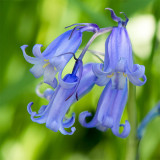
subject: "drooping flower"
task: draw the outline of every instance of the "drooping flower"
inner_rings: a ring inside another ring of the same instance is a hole
[[[126,27],[128,20],[128,19],[125,14],[126,21],[122,21],[121,18],[117,17],[112,9],[106,8],[111,12],[111,16],[114,21],[118,22],[118,26],[113,28],[105,43],[105,55],[104,64],[98,64],[94,65],[93,69],[98,78],[97,79],[97,84],[100,85],[104,85],[108,83],[109,79],[113,80],[112,81],[112,87],[115,88],[123,89],[125,85],[126,78],[127,76],[130,81],[130,82],[137,86],[139,86],[143,85],[146,81],[146,77],[144,73],[146,68],[142,65],[137,64],[133,64],[132,52],[132,48],[131,44]],[[140,79],[141,77],[143,80],[142,82]]]
[[[95,127],[100,130],[102,131],[106,131],[107,129],[111,128],[112,132],[117,136],[123,138],[127,137],[130,131],[130,125],[128,121],[126,119],[125,124],[120,124],[121,116],[125,107],[127,100],[128,93],[127,84],[127,79],[125,78],[126,81],[123,89],[118,89],[114,88],[113,90],[111,80],[108,82],[103,91],[100,97],[97,108],[96,113],[91,121],[87,123],[86,120],[86,118],[92,116],[92,114],[91,113],[87,111],[83,112],[79,115],[79,121],[83,127],[91,128]],[[122,127],[123,127],[123,132],[119,133],[119,128]]]
[[[151,121],[158,116],[160,116],[160,101],[145,117],[140,124],[137,130],[137,137],[140,139],[143,137],[145,130],[149,122]]]
[[[125,106],[127,101],[128,92],[127,85],[127,78],[135,85],[139,86],[143,85],[146,81],[146,76],[144,75],[145,67],[141,65],[137,64],[133,64],[132,51],[131,43],[127,32],[126,27],[128,20],[125,14],[126,21],[122,21],[121,18],[117,17],[112,9],[106,8],[111,12],[111,16],[114,21],[118,22],[118,26],[113,28],[105,43],[105,53],[104,64],[93,64],[93,71],[97,77],[95,83],[100,86],[105,86],[105,87],[99,100],[97,110],[95,115],[91,121],[87,123],[85,118],[92,115],[87,111],[80,113],[79,120],[82,126],[90,128],[95,127],[100,130],[104,131],[110,128],[115,135],[119,137],[123,138],[127,137],[130,131],[130,125],[128,121],[125,121],[125,124],[120,124],[121,117]],[[122,133],[119,133],[119,127],[123,126],[124,128]],[[141,77],[143,80],[142,82],[140,79]]]
[[[34,112],[32,112],[31,107],[33,103],[32,102],[28,104],[28,111],[31,116],[32,121],[42,124],[42,123],[46,123],[46,127],[56,132],[59,130],[62,134],[66,135],[70,135],[74,133],[75,129],[76,128],[71,126],[75,123],[75,114],[73,113],[71,118],[67,119],[66,117],[65,119],[65,115],[71,105],[76,101],[77,97],[80,98],[91,90],[95,83],[94,82],[96,77],[92,71],[92,63],[88,64],[86,64],[83,68],[83,70],[82,77],[77,89],[76,88],[79,81],[79,73],[75,74],[74,73],[70,74],[67,74],[63,79],[63,81],[61,78],[62,70],[59,74],[58,78],[59,80],[59,84],[55,91],[56,92],[49,92],[51,93],[47,95],[50,96],[49,100],[50,100],[49,104],[41,107],[38,113]],[[72,127],[71,132],[67,132],[64,128],[69,128]],[[79,70],[81,70],[80,68],[83,66],[79,66]],[[78,63],[77,63],[77,65],[82,65]]]
[[[35,57],[31,57],[26,54],[25,50],[27,46],[28,45],[25,45],[21,46],[22,51],[25,59],[26,59],[26,61],[34,65],[30,70],[31,73],[37,78],[42,77],[40,76],[44,75],[44,82],[50,85],[55,88],[57,84],[57,82],[54,78],[57,73],[57,72],[61,71],[76,52],[81,44],[82,40],[82,32],[86,31],[93,32],[97,32],[99,28],[96,24],[83,23],[81,24],[74,24],[77,25],[74,29],[67,31],[58,37],[41,53],[41,49],[42,45],[40,44],[36,44],[33,48],[32,52]]]

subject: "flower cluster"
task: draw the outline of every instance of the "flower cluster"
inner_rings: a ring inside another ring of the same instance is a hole
[[[103,86],[105,87],[99,99],[97,110],[95,114],[90,122],[86,122],[86,117],[92,116],[90,112],[86,111],[82,112],[79,116],[79,121],[82,126],[89,128],[94,127],[102,131],[105,131],[110,128],[115,135],[122,138],[127,137],[130,131],[130,123],[126,120],[124,125],[120,123],[122,114],[127,101],[128,91],[128,87],[127,82],[128,80],[136,86],[141,86],[146,82],[145,67],[141,65],[133,63],[131,43],[127,32],[126,27],[128,20],[127,16],[123,13],[125,16],[125,21],[118,17],[116,15],[112,9],[106,8],[111,12],[111,16],[114,21],[118,22],[118,26],[114,27],[102,28],[95,24],[85,23],[79,23],[67,27],[74,27],[74,28],[64,33],[58,37],[41,53],[41,49],[42,45],[36,44],[33,48],[33,53],[35,57],[31,57],[27,55],[25,49],[28,45],[24,45],[21,47],[25,60],[34,65],[30,70],[33,75],[37,78],[44,76],[44,83],[46,83],[53,87],[53,90],[49,89],[39,96],[46,98],[49,102],[48,105],[44,105],[40,108],[38,113],[32,111],[31,107],[33,102],[29,103],[27,107],[28,111],[31,116],[32,121],[42,124],[45,123],[46,127],[56,132],[59,130],[63,135],[70,135],[74,133],[76,127],[72,127],[75,121],[75,114],[73,113],[71,118],[66,118],[65,116],[71,105],[77,101],[86,94],[91,91],[94,85]],[[95,38],[107,32],[111,32],[107,39],[106,38],[104,60],[100,63],[90,63],[83,65],[83,58],[88,48]],[[86,45],[77,59],[75,55],[81,44],[83,32],[93,32],[93,35]],[[71,74],[67,74],[63,79],[62,74],[63,70],[72,57],[76,60]],[[123,126],[123,130],[120,134],[119,127]],[[71,132],[66,131],[65,128],[71,128]],[[58,78],[55,77],[58,72]],[[139,79],[143,79],[143,82]]]

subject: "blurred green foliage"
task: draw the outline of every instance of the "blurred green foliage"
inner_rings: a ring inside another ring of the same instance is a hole
[[[83,0],[0,0],[0,160],[78,160],[125,160],[127,139],[121,139],[114,136],[111,131],[103,133],[95,129],[88,129],[81,127],[78,121],[78,114],[85,110],[95,112],[96,106],[103,87],[99,87],[95,86],[91,92],[71,107],[71,111],[77,113],[75,126],[77,130],[72,136],[64,136],[59,133],[55,133],[46,128],[45,125],[40,125],[32,122],[26,108],[27,104],[32,101],[34,102],[34,109],[37,110],[41,105],[49,103],[47,101],[38,97],[35,93],[34,87],[43,79],[35,79],[29,71],[32,65],[27,63],[24,59],[20,47],[21,45],[28,44],[27,52],[32,55],[31,50],[34,44],[38,43],[44,45],[43,50],[54,39],[59,35],[65,31],[64,27],[76,23],[86,22],[93,23],[97,23],[101,28],[117,24],[110,19],[110,13],[103,8],[109,7],[113,8],[117,14],[121,11],[125,12],[130,19],[129,23],[133,23],[138,17],[142,16],[139,22],[136,26],[141,27],[144,18],[150,22],[147,16],[149,15],[153,21],[153,27],[144,26],[138,33],[132,25],[128,25],[128,29],[131,36],[131,40],[133,44],[133,51],[135,55],[135,62],[146,66],[146,75],[148,79],[147,83],[141,87],[137,87],[137,101],[136,99],[138,118],[138,123],[142,120],[149,110],[157,103],[160,98],[160,44],[160,1],[158,0]],[[160,154],[159,150],[160,146],[160,118],[157,118],[148,125],[146,132],[139,146],[140,159],[145,160],[160,160]],[[104,51],[104,45],[107,34],[96,40],[91,47],[91,49]],[[147,35],[143,35],[140,41],[142,46],[139,53],[136,43],[137,37],[143,29],[148,29],[146,33],[152,33],[150,37],[150,41],[144,41]],[[84,59],[85,63],[91,61],[97,61],[99,60],[87,53]],[[91,35],[86,33],[83,38],[82,48],[89,39]],[[123,115],[122,122],[127,118],[127,108]],[[73,66],[73,60],[67,67],[69,68]],[[147,51],[144,48],[150,47]]]

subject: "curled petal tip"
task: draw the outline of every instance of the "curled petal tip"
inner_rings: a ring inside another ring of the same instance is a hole
[[[86,122],[86,118],[89,117],[93,116],[92,115],[90,112],[86,111],[84,112],[82,112],[79,116],[79,121],[81,125],[87,128],[97,127],[96,126],[96,122],[93,118],[90,122]]]
[[[64,135],[72,135],[76,130],[76,128],[74,127],[71,128],[71,132],[67,132],[63,127],[60,127],[59,131]]]
[[[28,45],[24,45],[20,47],[23,53],[23,55],[27,62],[32,63],[30,64],[35,64],[38,60],[38,58],[28,56],[26,53],[25,49],[29,46]]]
[[[121,138],[125,138],[129,135],[130,131],[130,125],[128,121],[126,119],[125,124],[117,125],[118,126],[113,126],[112,131],[116,136]],[[123,130],[120,134],[119,132],[119,127],[123,127]]]
[[[70,128],[75,122],[75,113],[73,113],[71,118],[67,119],[68,120],[63,121],[63,127],[66,128]]]
[[[38,114],[39,115],[43,114],[47,107],[47,105],[44,105],[39,109]]]
[[[123,25],[125,25],[126,26],[129,20],[125,13],[124,12],[120,12],[121,15],[122,13],[125,17],[125,22],[124,20]]]
[[[32,50],[34,56],[38,58],[38,57],[41,58],[42,58],[41,49],[42,45],[41,44],[38,44],[34,45],[34,46]]]
[[[28,45],[22,45],[20,48],[23,50],[26,50],[24,49],[28,47]]]
[[[33,102],[30,102],[27,106],[27,110],[29,114],[32,114],[31,106],[33,105]]]
[[[105,8],[105,10],[109,10],[111,12],[111,16],[113,20],[117,22],[122,22],[120,23],[124,26],[126,26],[129,20],[125,13],[124,12],[120,12],[120,14],[124,14],[124,15],[126,19],[125,21],[122,21],[120,17],[117,16],[113,10],[114,9],[109,8]]]
[[[105,10],[113,11],[113,9],[109,8],[105,8]]]
[[[119,22],[121,21],[121,18],[117,17],[114,11],[110,8],[105,8],[105,10],[109,10],[111,12],[111,16],[114,21]]]

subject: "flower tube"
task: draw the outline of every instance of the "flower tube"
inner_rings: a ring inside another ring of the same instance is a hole
[[[92,114],[91,113],[87,111],[83,112],[79,115],[79,121],[81,124],[83,126],[87,128],[91,128],[95,127],[100,130],[102,131],[106,131],[107,129],[111,128],[112,132],[117,136],[122,138],[126,138],[128,135],[130,131],[130,125],[128,121],[126,119],[125,124],[120,124],[121,117],[127,101],[128,92],[127,85],[127,78],[126,80],[125,87],[122,89],[121,90],[117,89],[113,89],[112,86],[111,80],[108,82],[101,95],[99,100],[97,109],[96,113],[91,121],[87,123],[86,120],[86,118],[92,116]],[[123,133],[119,133],[119,129],[122,125],[123,129]]]
[[[127,76],[130,81],[130,82],[137,86],[141,86],[141,85],[145,84],[146,80],[147,80],[145,74],[145,67],[142,65],[137,64],[133,64],[132,49],[132,48],[128,33],[126,29],[126,26],[129,19],[125,16],[126,20],[122,22],[121,18],[117,17],[112,9],[106,8],[111,12],[111,16],[114,21],[118,22],[118,26],[113,28],[105,43],[105,55],[104,64],[98,64],[94,65],[93,69],[95,73],[97,76],[97,84],[100,85],[104,85],[108,83],[109,79],[113,80],[112,81],[112,88],[124,89],[126,78]],[[141,77],[143,80],[142,82],[140,79]]]

